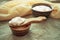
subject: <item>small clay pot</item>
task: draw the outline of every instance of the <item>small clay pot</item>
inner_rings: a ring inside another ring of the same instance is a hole
[[[15,29],[15,27],[11,27],[10,25],[10,27],[12,31],[13,35],[19,36],[23,36],[27,34],[28,33],[30,28],[30,24],[27,24],[29,25],[25,25],[20,27],[17,26]]]
[[[46,16],[48,18],[50,14],[52,11],[53,10],[49,11],[43,11],[45,12],[37,11],[32,9],[32,15],[35,17],[42,16]],[[51,5],[43,3],[36,3],[38,4],[34,4],[32,7],[32,8],[36,6],[42,5],[50,7],[52,9]]]

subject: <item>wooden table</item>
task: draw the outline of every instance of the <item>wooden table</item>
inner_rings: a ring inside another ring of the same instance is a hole
[[[35,23],[30,26],[30,31],[27,35],[20,37],[19,37],[12,35],[12,33],[8,25],[8,21],[2,22],[0,22],[0,40],[60,40],[60,20],[56,20],[56,19],[49,18],[47,21],[40,23]]]

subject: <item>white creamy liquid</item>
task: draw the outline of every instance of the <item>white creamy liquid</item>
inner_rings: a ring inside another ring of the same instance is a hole
[[[42,5],[38,5],[40,6],[36,6],[32,8],[34,10],[43,12],[47,11],[51,11],[52,9],[50,7]]]

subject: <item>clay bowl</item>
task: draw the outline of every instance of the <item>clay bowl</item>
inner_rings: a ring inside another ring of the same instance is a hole
[[[53,9],[51,5],[44,3],[36,3],[38,4],[34,4],[32,7],[32,14],[34,17],[43,16],[47,17],[47,19],[50,15]],[[52,9],[49,11],[42,11],[44,12],[35,10],[33,8],[37,6],[41,6],[42,5],[46,6]]]

